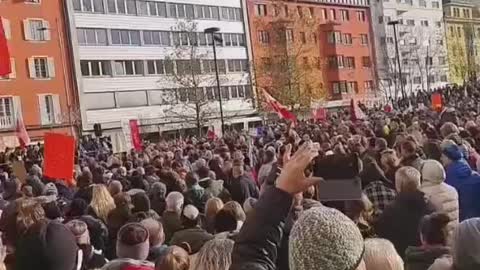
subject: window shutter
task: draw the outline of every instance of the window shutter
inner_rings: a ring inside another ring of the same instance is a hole
[[[28,19],[24,19],[26,20],[23,20],[24,37],[25,40],[30,41],[28,40],[33,40],[32,35],[31,37],[30,22]]]
[[[44,37],[46,41],[51,40],[51,31],[49,22],[47,20],[43,20],[42,23],[42,27],[46,30],[43,30],[44,33]]]
[[[9,20],[5,18],[1,18],[2,20],[2,22],[5,34],[6,39],[8,40],[12,38],[11,35],[11,29],[10,22]]]
[[[48,66],[48,73],[50,78],[54,78],[55,76],[55,70],[54,59],[53,57],[49,57],[47,58]]]
[[[38,97],[39,105],[39,109],[41,125],[45,125],[50,124],[48,119],[47,110],[46,112],[45,95],[43,94],[39,94]]]
[[[54,112],[54,119],[56,124],[62,124],[62,113],[60,103],[59,95],[52,95]]]
[[[35,67],[35,65],[34,58],[28,58],[28,65],[30,78],[36,78]]]
[[[12,97],[13,101],[13,108],[12,112],[13,118],[15,121],[16,122],[17,117],[20,116],[23,118],[23,113],[21,104],[21,100],[20,96],[14,96]]]
[[[16,69],[15,60],[14,58],[10,58],[11,66],[11,72],[8,76],[8,78],[12,79],[15,78],[16,78]]]

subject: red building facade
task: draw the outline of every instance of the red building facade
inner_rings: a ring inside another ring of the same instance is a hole
[[[369,0],[325,0],[283,1],[248,0],[247,8],[249,16],[248,20],[251,33],[253,58],[255,67],[261,64],[272,50],[277,50],[279,40],[267,35],[268,43],[265,39],[268,31],[265,26],[265,21],[281,23],[288,21],[285,28],[287,39],[293,41],[291,47],[306,47],[312,49],[299,51],[300,59],[312,58],[314,65],[308,77],[314,77],[322,81],[314,90],[324,92],[315,96],[328,101],[333,106],[344,106],[353,97],[368,103],[376,98],[374,49]],[[261,88],[264,84],[257,80],[257,87]],[[264,77],[256,74],[257,79]]]

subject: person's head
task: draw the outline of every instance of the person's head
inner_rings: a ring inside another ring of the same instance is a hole
[[[255,205],[257,201],[257,199],[251,197],[246,199],[243,205],[243,208],[246,216],[247,214],[253,210]]]
[[[166,185],[164,183],[160,182],[154,182],[149,191],[150,198],[151,200],[155,199],[160,200],[164,200],[166,195],[167,189]]]
[[[398,193],[405,192],[413,192],[418,191],[421,185],[421,176],[420,172],[416,169],[412,167],[408,166],[406,166],[399,169],[398,169],[395,175],[395,183],[396,189]]]
[[[165,240],[165,234],[164,232],[162,223],[152,218],[148,218],[146,219],[141,221],[140,223],[148,230],[149,234],[149,242],[151,247],[154,247],[159,246],[163,244]]]
[[[116,249],[117,257],[120,258],[125,258],[137,260],[146,260],[148,256],[150,247],[149,238],[150,238],[148,230],[142,224],[138,223],[128,223],[120,228],[117,235]]]
[[[76,219],[77,220],[68,221],[70,222],[66,223],[66,227],[72,232],[75,237],[77,245],[81,246],[82,245],[90,245],[90,236],[87,224],[84,221]]]
[[[377,153],[381,153],[382,151],[387,150],[388,146],[388,145],[387,141],[383,138],[376,138],[375,141],[375,148],[374,148]]]
[[[388,170],[396,168],[399,166],[400,161],[397,155],[395,150],[391,149],[384,150],[386,151],[381,152],[381,157],[380,161],[383,169],[386,170]]]
[[[198,209],[195,206],[191,205],[186,205],[183,210],[181,218],[183,227],[186,228],[193,228],[197,226],[198,226],[199,222],[200,213]]]
[[[17,206],[18,212],[16,219],[17,228],[17,232],[22,233],[26,231],[35,224],[40,221],[46,219],[46,215],[44,209],[40,203],[33,199],[24,199],[16,201],[18,202]]]
[[[456,143],[451,140],[445,140],[441,143],[440,147],[442,152],[441,160],[444,166],[448,166],[450,163],[461,160],[463,158],[463,154],[461,149]]]
[[[417,145],[413,142],[409,140],[404,140],[400,145],[400,153],[403,158],[407,158],[412,156],[416,154],[417,152]]]
[[[214,219],[216,214],[222,209],[224,205],[221,199],[217,197],[214,197],[207,200],[205,207],[205,215],[207,219],[212,220]]]
[[[275,160],[276,157],[275,150],[271,148],[269,148],[265,151],[264,160],[264,164],[269,163]]]
[[[239,221],[243,222],[246,220],[246,216],[244,211],[242,207],[238,202],[234,201],[229,201],[224,205],[223,209],[232,213],[236,220]]]
[[[447,243],[448,231],[447,226],[450,221],[449,215],[442,213],[437,212],[432,214],[424,216],[421,221],[419,226],[420,236],[421,241],[423,246],[434,245],[440,245],[445,246]]]
[[[125,192],[123,192],[116,195],[115,194],[114,201],[116,208],[130,209],[133,208],[131,196],[127,193]]]
[[[166,211],[175,212],[179,214],[181,213],[184,202],[184,196],[179,192],[174,192],[176,191],[169,193],[166,198]]]
[[[112,197],[113,197],[118,194],[122,192],[123,188],[123,187],[120,181],[116,180],[112,180],[114,181],[111,181],[108,187],[108,189]]]
[[[109,213],[116,207],[114,200],[110,194],[106,186],[102,184],[94,184],[92,191],[92,200],[90,206],[94,211],[97,216],[104,221],[106,221]]]
[[[206,166],[200,166],[197,170],[198,177],[201,179],[206,178],[210,176],[210,169]]]
[[[244,173],[244,164],[243,160],[239,159],[235,159],[233,162],[232,171],[233,176],[235,177],[239,177],[243,175]]]
[[[365,239],[365,252],[363,258],[367,270],[404,270],[404,265],[402,259],[397,252],[395,248],[391,242],[385,239],[375,238]]]
[[[372,203],[365,194],[362,194],[362,196],[361,200],[346,201],[346,205],[345,214],[351,219],[356,222],[363,222],[370,223],[373,212],[373,205]]]
[[[185,181],[188,188],[190,188],[194,186],[198,185],[199,181],[198,175],[192,172],[188,172],[186,176],[186,177]]]
[[[144,212],[148,212],[150,210],[151,206],[150,200],[145,192],[141,191],[143,192],[139,192],[131,196],[133,208],[132,211],[132,213]]]
[[[43,194],[47,196],[52,196],[50,195],[58,196],[58,190],[54,183],[51,182],[46,184],[44,189]]]
[[[67,216],[72,217],[77,217],[85,215],[87,212],[88,207],[88,203],[83,200],[84,199],[76,198],[70,204],[68,208]]]
[[[231,255],[234,245],[234,241],[229,239],[213,239],[204,244],[204,245],[197,254],[197,256],[193,270],[229,270],[231,263]]]
[[[425,160],[421,169],[421,173],[423,182],[422,185],[429,184],[439,184],[445,181],[446,177],[446,173],[441,163],[435,160]]]
[[[291,231],[289,241],[289,264],[291,270],[334,270],[357,269],[362,263],[362,257],[364,250],[363,238],[356,224],[350,219],[339,211],[335,209],[324,207],[315,207],[306,211],[302,214],[294,225]]]
[[[453,134],[458,134],[459,132],[458,128],[454,123],[450,122],[446,122],[446,123],[442,125],[440,129],[440,133],[443,138],[445,138],[450,135]]]
[[[367,149],[367,143],[366,138],[363,137],[359,135],[354,135],[348,142],[348,146],[351,151],[358,154],[363,154]]]
[[[190,258],[188,252],[182,248],[177,246],[170,246],[167,251],[166,254],[160,257],[155,264],[155,270],[190,270]]]
[[[238,227],[238,222],[235,217],[233,213],[224,209],[222,209],[215,215],[214,224],[214,229],[216,233],[229,232],[236,231]]]
[[[458,225],[455,231],[453,238],[453,248],[452,253],[454,269],[461,270],[480,269],[480,218],[470,218],[472,219],[465,220]]]

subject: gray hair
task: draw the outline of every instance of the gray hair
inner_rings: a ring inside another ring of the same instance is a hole
[[[363,259],[365,263],[366,269],[371,270],[404,270],[404,264],[401,257],[398,254],[395,248],[391,242],[385,239],[377,238],[373,238],[365,240],[365,250]]]
[[[168,194],[165,200],[166,202],[166,210],[170,211],[174,211],[180,214],[184,203],[184,196],[179,192],[172,192]]]
[[[234,245],[234,241],[230,239],[213,239],[204,244],[204,245],[198,253],[195,262],[191,264],[196,266],[191,270],[222,270],[229,269],[231,264],[231,255]]]
[[[397,171],[395,175],[396,183],[395,181],[397,193],[398,192],[411,191],[417,190],[420,188],[421,184],[421,174],[418,170],[413,167],[407,166],[406,166],[397,170]]]

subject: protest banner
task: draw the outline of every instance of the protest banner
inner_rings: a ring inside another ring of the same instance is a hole
[[[133,147],[136,151],[141,151],[142,149],[142,141],[140,135],[139,127],[138,124],[138,120],[134,119],[133,119],[129,121],[130,131],[131,135],[131,139]]]
[[[26,182],[25,183],[27,176],[28,175],[23,161],[15,161],[12,165],[12,169],[13,173],[19,180],[22,184],[25,184]]]
[[[72,185],[74,182],[73,177],[73,173],[75,154],[75,140],[73,136],[66,135],[54,133],[47,133],[44,138],[45,146],[44,155],[45,159],[44,164],[44,175],[51,178],[58,179],[65,181],[67,184]]]
[[[438,112],[441,112],[443,108],[442,99],[442,98],[441,94],[438,93],[432,94],[431,98],[432,108],[432,109]]]

